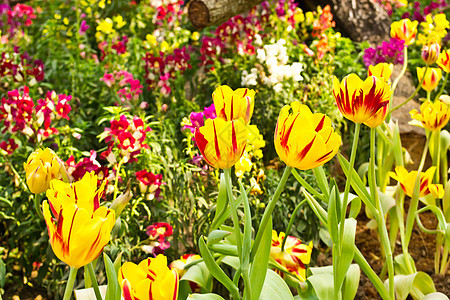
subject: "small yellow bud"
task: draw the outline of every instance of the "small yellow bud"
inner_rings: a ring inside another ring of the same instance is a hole
[[[26,163],[24,163],[24,167],[26,174],[26,181],[29,188],[32,193],[37,194],[44,192],[49,188],[50,181],[59,177],[60,173],[60,165],[58,156],[51,149],[47,148],[43,150],[39,149],[29,155]]]

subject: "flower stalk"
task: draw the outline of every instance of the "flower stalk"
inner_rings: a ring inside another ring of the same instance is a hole
[[[70,267],[69,277],[67,282],[64,294],[63,300],[69,300],[71,299],[71,295],[73,291],[74,281],[75,283],[76,276],[78,269],[79,268]]]

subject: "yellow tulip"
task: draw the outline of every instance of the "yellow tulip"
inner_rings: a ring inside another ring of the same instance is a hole
[[[226,121],[220,117],[213,119],[207,119],[204,126],[196,129],[195,134],[195,139],[201,153],[207,162],[215,168],[227,169],[231,168],[242,156],[247,143],[247,130],[245,122],[242,118],[235,120]]]
[[[79,268],[88,264],[98,257],[102,251],[105,245],[109,242],[110,234],[115,222],[115,215],[114,211],[103,206],[100,206],[98,201],[103,192],[104,183],[99,191],[97,191],[97,177],[93,173],[88,173],[79,181],[72,184],[66,183],[59,180],[53,180],[47,193],[48,201],[43,201],[43,207],[44,217],[47,225],[50,241],[53,251],[58,258],[72,267]]]
[[[281,251],[282,242],[285,237],[285,233],[280,231],[279,237],[275,229],[272,232],[272,241],[270,253],[270,256],[280,264],[285,267],[288,271],[296,276],[300,281],[304,282],[306,279],[306,269],[305,265],[310,263],[311,254],[312,250],[312,241],[307,245],[302,243],[300,239],[290,236],[288,236],[285,244],[284,251]]]
[[[438,58],[436,62],[439,67],[447,73],[450,73],[450,49],[447,49],[447,50],[440,53]]]
[[[24,163],[24,167],[26,174],[26,181],[29,188],[31,192],[35,194],[39,194],[46,191],[49,187],[51,180],[59,177],[60,171],[60,165],[58,156],[54,152],[52,149],[46,148],[45,150],[39,149],[29,155],[26,163]]]
[[[422,84],[422,88],[428,92],[430,92],[436,88],[439,82],[442,77],[442,72],[440,69],[436,68],[429,68],[426,72],[425,77]],[[417,74],[419,82],[422,82],[426,68],[425,67],[421,68],[417,67]]]
[[[382,78],[385,82],[389,81],[393,71],[393,64],[383,63],[378,63],[376,66],[370,65],[368,71],[368,76],[374,76],[380,78]]]
[[[179,278],[176,270],[170,270],[167,266],[167,259],[164,255],[160,254],[155,258],[149,258],[142,261],[137,265],[131,262],[125,262],[119,270],[118,280],[122,290],[124,300],[173,300],[177,299]]]
[[[424,128],[430,131],[436,131],[442,129],[448,122],[450,118],[450,113],[448,105],[441,101],[442,100],[437,100],[434,104],[430,101],[426,101],[422,104],[420,108],[421,112],[420,113],[415,109],[410,111],[411,118],[420,121]]]
[[[202,258],[199,255],[195,254],[185,254],[180,257],[180,259],[176,260],[171,263],[170,262],[169,268],[177,271],[180,278],[187,272],[184,268],[184,267],[192,262]]]
[[[424,45],[422,48],[422,52],[421,54],[422,58],[427,65],[431,65],[436,62],[440,54],[440,47],[439,43],[435,42],[428,45]]]
[[[432,184],[433,176],[436,170],[436,167],[431,167],[425,172],[421,172],[420,177],[420,188],[419,197],[423,197],[431,193],[435,198],[442,198],[444,194],[444,190],[442,184]],[[413,171],[409,172],[402,166],[397,166],[395,169],[395,173],[390,171],[390,176],[394,179],[398,181],[401,187],[407,196],[412,197],[413,192],[415,183],[417,178],[417,171]]]
[[[244,88],[240,88],[234,91],[228,86],[224,85],[216,88],[212,95],[213,101],[215,105],[217,116],[227,121],[235,120],[241,118],[243,118],[246,124],[249,124],[254,108],[254,103],[255,91],[250,89]]]
[[[289,166],[304,170],[311,169],[322,165],[332,159],[339,149],[341,142],[341,137],[332,129],[330,118],[323,114],[318,113],[313,114],[306,105],[302,105],[299,101],[295,101],[290,105],[284,106],[281,110],[276,127],[274,141],[276,150],[281,160]],[[289,112],[292,108],[292,113]]]
[[[388,105],[392,92],[389,84],[383,80],[374,76],[369,76],[364,82],[355,74],[349,74],[340,82],[335,76],[333,83],[333,93],[338,107],[342,114],[348,119],[356,123],[363,123],[367,121],[380,111],[384,107]]]
[[[402,20],[394,22],[391,25],[391,29],[390,33],[391,37],[396,38],[400,40],[404,40],[406,45],[411,45],[415,40],[417,32],[417,29],[418,21],[416,20],[412,22],[410,19],[402,19]]]

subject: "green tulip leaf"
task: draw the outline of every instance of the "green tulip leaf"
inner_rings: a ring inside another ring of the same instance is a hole
[[[275,272],[267,268],[267,271],[262,289],[259,300],[275,300],[273,299],[293,300],[294,298],[289,288],[283,279]]]
[[[260,299],[260,295],[264,294],[264,285],[267,279],[267,270],[270,254],[271,245],[272,239],[272,218],[270,217],[262,235],[258,249],[252,262],[250,268],[250,282],[252,289],[252,300],[256,300]]]
[[[118,274],[115,270],[114,265],[108,255],[104,252],[103,255],[107,278],[108,283],[105,298],[107,299],[111,299],[120,300],[121,294],[120,287],[118,281]]]
[[[346,275],[354,256],[355,242],[356,224],[356,220],[352,218],[348,219],[345,219],[345,223],[344,232],[342,239],[339,260],[339,264],[337,274],[337,283],[340,289],[341,288]]]
[[[411,294],[414,300],[423,299],[425,295],[427,295],[436,292],[435,287],[433,281],[429,275],[423,272],[416,272],[416,273],[405,275],[398,275],[394,276],[394,284],[396,296],[396,299],[400,300],[404,300]],[[387,288],[389,287],[389,282],[387,279],[384,283]]]
[[[211,226],[210,228],[210,232],[216,229],[230,216],[226,214],[227,207],[228,208],[229,207],[226,186],[226,182],[225,177],[223,172],[221,175],[220,173],[220,182],[216,208],[216,213]],[[231,215],[231,211],[230,209],[230,213]]]
[[[336,186],[333,186],[333,187],[330,194],[330,198],[328,204],[328,218],[327,222],[331,239],[333,243],[338,244],[339,240],[338,221],[339,218],[340,220],[340,211],[336,208],[341,207],[341,201],[337,203],[340,198],[339,195],[340,194],[336,195]]]
[[[351,264],[348,270],[343,284],[342,289],[343,300],[352,300],[355,298],[359,284],[360,278],[360,269],[358,265],[356,264]]]
[[[208,234],[207,243],[208,247],[209,245],[217,243],[224,239],[227,236],[231,234],[232,233],[227,231],[221,230],[214,230],[210,232],[209,236]]]
[[[191,266],[182,277],[179,281],[189,281],[194,282],[200,286],[202,288],[208,291],[211,291],[212,285],[212,278],[210,273],[204,262],[201,262]]]
[[[230,266],[236,270],[239,269],[240,265],[240,261],[238,257],[232,256],[225,256],[222,260],[222,262]]]

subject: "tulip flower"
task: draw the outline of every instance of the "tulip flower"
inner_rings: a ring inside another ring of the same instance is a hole
[[[422,58],[427,65],[431,65],[436,62],[440,54],[440,45],[436,42],[428,45],[424,45],[422,48],[422,52],[421,54]]]
[[[412,119],[420,121],[420,124],[426,129],[430,131],[436,131],[442,129],[448,122],[450,118],[450,113],[448,105],[441,101],[442,100],[438,100],[434,103],[427,101],[423,102],[420,108],[421,112],[419,113],[416,109],[409,111]]]
[[[47,148],[43,150],[39,149],[29,155],[26,163],[24,163],[24,167],[26,174],[26,181],[29,188],[31,192],[35,194],[39,194],[46,191],[49,187],[50,181],[59,177],[60,171],[60,165],[58,156],[54,152],[53,150]]]
[[[119,270],[118,280],[122,290],[122,295],[125,300],[173,300],[177,299],[179,278],[176,270],[170,270],[167,266],[167,258],[163,255],[159,254],[156,258],[149,258],[142,261],[137,265],[131,262],[125,262]]]
[[[307,245],[302,243],[300,239],[290,236],[287,237],[285,245],[284,250],[281,249],[283,240],[285,237],[285,233],[281,232],[278,236],[276,231],[272,230],[272,241],[270,253],[270,256],[280,264],[285,267],[288,271],[296,276],[300,281],[304,282],[306,279],[306,269],[305,265],[310,263],[311,254],[312,250],[312,241]]]
[[[435,198],[442,198],[444,195],[444,187],[440,184],[432,184],[433,176],[436,170],[436,167],[431,167],[425,172],[421,172],[420,177],[420,188],[419,197],[423,197],[431,193]],[[401,187],[407,196],[412,197],[413,192],[415,183],[417,178],[417,171],[413,171],[409,172],[402,166],[398,166],[395,168],[395,172],[390,172],[391,177],[399,182]]]
[[[244,88],[240,88],[234,91],[228,86],[224,85],[216,88],[212,95],[213,101],[215,105],[217,116],[227,121],[236,120],[240,118],[243,118],[246,124],[249,124],[254,108],[254,103],[255,91],[250,89]]]
[[[311,169],[322,165],[332,159],[339,149],[341,142],[340,136],[335,132],[331,126],[331,121],[328,116],[319,113],[313,114],[307,106],[301,104],[296,100],[290,105],[285,106],[281,109],[275,131],[275,148],[279,156],[288,166],[297,168],[303,170]],[[289,112],[292,108],[292,113]]]
[[[79,268],[88,264],[98,257],[102,251],[105,245],[109,242],[110,234],[115,222],[115,215],[114,211],[103,206],[98,206],[98,199],[102,196],[104,185],[97,192],[97,176],[92,172],[86,174],[80,181],[72,184],[66,183],[59,180],[53,180],[47,193],[48,201],[43,201],[43,207],[44,217],[47,225],[50,241],[53,251],[58,258],[73,268]]]
[[[238,120],[226,121],[219,117],[215,119],[206,119],[204,127],[196,128],[195,135],[195,139],[201,153],[207,162],[215,168],[228,169],[232,167],[241,157],[245,149],[247,142],[247,131],[246,124],[243,118],[237,119]]]
[[[447,50],[440,53],[438,58],[436,62],[439,67],[447,73],[450,73],[450,49],[447,49]]]
[[[200,255],[194,254],[185,254],[180,257],[180,259],[176,260],[171,263],[170,262],[169,268],[177,271],[180,278],[187,272],[184,268],[184,267],[194,261],[201,259]]]
[[[368,76],[373,76],[384,79],[385,82],[389,81],[393,71],[393,64],[383,63],[378,63],[376,66],[370,65],[368,71]]]
[[[338,107],[342,114],[348,119],[356,123],[363,123],[370,119],[384,107],[388,105],[392,92],[388,83],[374,76],[369,76],[364,82],[355,74],[349,74],[340,82],[335,76],[333,84],[333,93]]]
[[[430,92],[436,88],[439,82],[442,77],[442,72],[440,69],[436,68],[428,68],[427,73],[426,71],[425,77],[422,84],[422,88],[428,92]],[[422,82],[426,68],[425,67],[421,68],[417,67],[417,74],[419,82]]]
[[[390,33],[391,37],[401,40],[405,41],[406,46],[407,45],[411,45],[415,40],[417,32],[417,29],[418,21],[413,21],[413,22],[409,19],[402,19],[402,20],[394,22],[391,25],[391,29]]]

